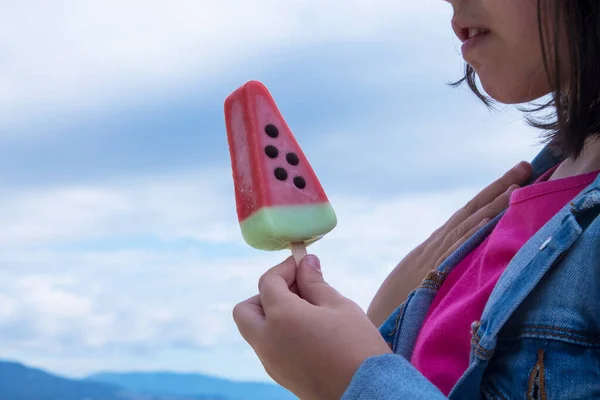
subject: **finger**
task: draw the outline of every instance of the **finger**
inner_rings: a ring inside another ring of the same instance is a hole
[[[478,222],[485,218],[493,218],[506,207],[501,205],[502,198],[494,204],[493,207],[488,207],[484,213],[478,211],[486,207],[513,186],[513,182],[523,183],[530,177],[532,169],[531,165],[526,162],[521,162],[507,172],[500,178],[485,188],[461,209],[454,214],[449,220],[430,237],[425,248],[421,251],[419,256],[423,259],[424,265],[430,265],[448,250],[458,240],[474,227]],[[472,215],[478,213],[477,216],[468,220]]]
[[[532,172],[532,168],[530,164],[526,162],[521,162],[507,172],[501,177],[485,188],[481,191],[461,209],[454,214],[450,219],[446,228],[446,232],[451,231],[473,214],[491,202],[507,190],[511,185],[523,185],[529,178]]]
[[[451,247],[481,221],[485,219],[491,219],[495,217],[508,206],[512,192],[518,188],[518,185],[513,185],[489,204],[478,211],[469,217],[452,231],[446,235],[439,248],[438,254],[445,253],[447,249]]]
[[[446,253],[448,249],[474,227],[480,221],[485,218],[493,218],[506,208],[509,202],[510,194],[519,186],[513,185],[486,205],[469,216],[463,212],[467,209],[465,208],[458,211],[443,227],[443,229],[438,229],[436,233],[443,231],[433,238],[433,240],[428,240],[425,248],[421,253],[421,257],[425,258],[424,265],[431,264],[434,260],[438,260],[442,254]],[[462,212],[465,219],[459,223],[458,215]]]
[[[511,187],[486,206],[481,209],[470,217],[465,221],[465,225],[469,227],[475,225],[476,222],[481,220],[487,218],[491,219],[495,217],[508,207],[510,202],[510,198],[513,192],[520,187],[517,185],[512,185]]]
[[[233,310],[233,318],[242,336],[250,345],[254,347],[260,335],[265,319],[265,314],[260,301],[260,296],[256,295],[236,305]]]
[[[307,255],[301,262],[298,267],[298,276],[297,281],[300,297],[313,305],[320,306],[334,305],[339,303],[343,298],[335,289],[325,282],[321,269],[320,261],[315,255]]]
[[[260,277],[258,284],[258,288],[260,293],[262,287],[268,279],[270,279],[274,276],[283,279],[288,288],[292,286],[295,282],[296,278],[296,271],[297,267],[294,259],[290,256],[285,260],[281,263],[271,268]]]
[[[279,303],[288,299],[295,294],[289,289],[296,281],[297,266],[293,258],[289,257],[285,261],[271,269],[261,276],[259,280],[259,293],[261,302],[264,310],[268,314],[268,309]]]
[[[299,295],[298,287],[296,282],[295,282],[290,286],[290,290],[293,294],[298,295]]]
[[[486,218],[474,227],[468,232],[444,253],[438,260],[435,264],[434,269],[436,269],[453,253],[461,246],[480,229],[484,227],[491,220]]]

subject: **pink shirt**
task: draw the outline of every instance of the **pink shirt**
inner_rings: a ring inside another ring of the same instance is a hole
[[[549,171],[534,184],[517,190],[512,193],[508,210],[490,235],[475,249],[461,261],[447,277],[433,301],[417,339],[411,363],[447,396],[458,380],[467,369],[469,361],[471,323],[480,319],[489,296],[508,264],[522,246],[547,222],[561,209],[595,179],[600,171],[572,177],[550,181],[546,181],[553,171]]]

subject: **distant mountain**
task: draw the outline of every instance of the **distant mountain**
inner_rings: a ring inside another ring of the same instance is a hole
[[[206,396],[199,393],[195,395],[181,396],[145,395],[139,394],[114,384],[84,380],[70,379],[51,374],[42,370],[28,367],[20,363],[8,361],[0,361],[0,400],[233,400],[222,396]]]
[[[86,378],[92,382],[99,382],[117,385],[136,393],[167,396],[216,395],[232,400],[297,400],[295,396],[282,387],[266,383],[246,382],[233,381],[200,374],[188,374],[161,372],[152,373],[134,372],[130,373],[100,373]]]
[[[123,395],[123,390],[114,385],[67,379],[53,375],[38,369],[30,368],[15,362],[0,362],[0,400],[7,400],[125,400],[130,398]]]

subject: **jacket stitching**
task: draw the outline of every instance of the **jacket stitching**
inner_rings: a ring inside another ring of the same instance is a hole
[[[427,283],[427,284],[424,283],[419,286],[419,289],[428,289],[437,290],[441,287],[440,286],[435,284],[431,284]]]
[[[436,290],[440,288],[446,278],[447,274],[448,273],[444,270],[445,271],[431,270],[419,286],[419,288],[427,288]]]
[[[481,321],[475,321],[474,325],[473,325],[471,330],[472,336],[472,344],[474,348],[475,353],[480,357],[485,359],[489,359],[495,350],[490,350],[483,347],[479,344],[481,338],[477,332],[482,324]]]
[[[545,351],[539,348],[537,361],[532,369],[529,377],[528,384],[527,400],[547,400],[547,395],[545,385]]]
[[[552,330],[565,332],[584,337],[593,338],[596,340],[600,341],[600,334],[586,332],[574,330],[557,326],[537,325],[524,325],[526,331],[532,331],[537,329],[546,330]]]
[[[401,318],[404,313],[405,308],[410,298],[410,294],[406,301],[402,304],[395,321],[394,328],[390,334],[388,335],[392,337],[396,335],[399,329],[400,321]]]
[[[589,344],[600,344],[600,339],[589,339],[578,337],[573,335],[563,334],[555,332],[541,332],[533,330],[523,330],[521,334],[544,334],[550,337],[562,338]]]
[[[476,342],[473,342],[474,348],[475,353],[480,357],[484,359],[490,359],[493,354],[493,350],[489,350],[481,346]]]

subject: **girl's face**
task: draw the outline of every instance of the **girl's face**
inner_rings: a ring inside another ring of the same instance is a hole
[[[457,36],[464,42],[462,49],[464,59],[476,72],[485,91],[497,101],[508,104],[523,103],[537,99],[549,93],[550,89],[544,65],[538,27],[537,0],[446,0],[452,5],[454,12],[452,26]],[[550,11],[544,15],[552,15]]]

